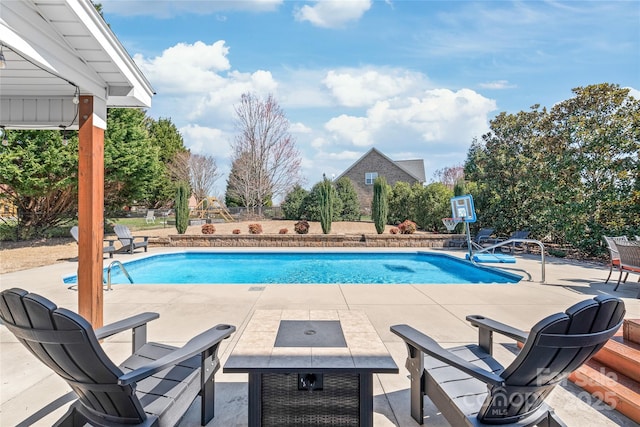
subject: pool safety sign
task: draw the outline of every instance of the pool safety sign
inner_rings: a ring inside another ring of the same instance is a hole
[[[450,198],[452,214],[452,218],[458,218],[463,221],[467,223],[473,223],[477,221],[472,195],[467,195]]]

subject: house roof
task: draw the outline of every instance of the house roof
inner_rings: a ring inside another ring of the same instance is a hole
[[[425,182],[426,180],[424,164],[424,159],[414,159],[412,160],[405,160],[395,161],[396,165],[397,165],[404,169],[413,176],[420,182]]]
[[[425,181],[424,161],[421,159],[398,161],[394,161],[380,151],[373,147],[362,156],[341,174],[335,179],[338,179],[345,175],[365,158],[374,152],[378,154],[423,184]]]
[[[0,42],[6,61],[6,68],[0,70],[0,125],[9,128],[19,128],[56,129],[64,126],[70,129],[78,129],[77,109],[73,102],[75,95],[90,95],[106,111],[106,107],[150,107],[154,90],[114,34],[89,0],[3,0],[0,4]]]

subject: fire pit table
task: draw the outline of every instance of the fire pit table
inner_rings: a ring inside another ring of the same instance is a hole
[[[249,373],[248,426],[321,426],[325,425],[360,426],[373,426],[373,373],[398,373],[399,369],[364,312],[344,310],[256,310],[223,368],[224,373]]]

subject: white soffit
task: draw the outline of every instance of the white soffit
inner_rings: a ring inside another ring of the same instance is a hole
[[[10,128],[57,128],[64,126],[73,129],[78,127],[76,105],[72,102],[77,89],[81,95],[90,95],[97,99],[94,106],[105,111],[95,111],[99,119],[106,122],[106,107],[150,107],[154,90],[89,0],[1,0],[0,5],[0,40],[6,60],[6,69],[0,69],[0,125]]]

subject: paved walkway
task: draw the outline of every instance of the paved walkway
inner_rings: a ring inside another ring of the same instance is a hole
[[[407,323],[430,335],[445,347],[475,341],[478,333],[463,320],[467,314],[481,314],[526,330],[544,316],[564,310],[574,303],[600,294],[611,293],[615,283],[603,284],[609,270],[602,265],[567,261],[555,258],[546,259],[546,284],[539,283],[541,273],[539,256],[517,256],[518,262],[512,267],[531,274],[532,281],[524,280],[514,285],[273,285],[261,286],[239,285],[118,285],[104,295],[104,322],[109,323],[142,311],[160,312],[160,318],[149,325],[148,336],[150,340],[180,345],[196,334],[218,323],[230,323],[237,326],[237,332],[222,344],[220,353],[223,365],[255,309],[283,308],[292,309],[362,310],[366,313],[400,369],[400,374],[376,375],[374,389],[375,426],[417,426],[409,415],[409,383],[404,365],[406,352],[403,342],[388,330],[392,324]],[[0,425],[50,425],[66,411],[68,404],[59,405],[70,388],[24,349],[4,327],[0,327],[0,364],[1,388]],[[597,426],[636,425],[617,412],[594,400],[580,389],[570,383],[555,389],[549,401],[569,426]],[[20,287],[47,297],[62,307],[77,311],[77,292],[62,285],[61,276],[75,273],[77,265],[71,262],[0,275],[0,288]],[[247,374],[223,374],[221,369],[216,376],[216,416],[209,427],[247,426]],[[636,299],[638,285],[634,276],[615,294],[625,300],[628,318],[640,318],[640,300]],[[123,360],[130,350],[130,334],[122,333],[105,341],[104,347],[115,362]],[[503,337],[496,336],[503,345],[497,346],[496,355],[504,364],[513,359],[513,343]],[[446,422],[434,407],[427,403],[428,426],[447,426]],[[190,408],[181,426],[199,426],[199,402]],[[121,254],[115,258],[124,261],[143,256]],[[167,248],[150,248],[151,253],[167,252]],[[463,258],[464,252],[447,252]],[[43,418],[37,419],[34,414],[47,413]]]

